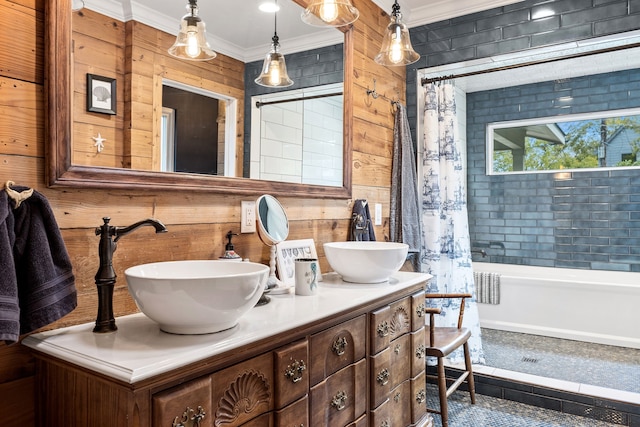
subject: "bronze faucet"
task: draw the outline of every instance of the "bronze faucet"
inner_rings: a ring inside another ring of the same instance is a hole
[[[143,220],[126,227],[117,227],[109,225],[110,217],[103,217],[104,224],[96,228],[95,232],[97,236],[100,236],[99,249],[100,266],[95,276],[95,281],[98,291],[98,312],[95,326],[93,330],[94,333],[104,333],[118,330],[117,329],[113,312],[113,292],[116,281],[116,274],[112,264],[113,254],[117,247],[117,242],[120,238],[142,226],[149,225],[155,227],[156,233],[167,232],[166,227],[159,221],[151,218]]]

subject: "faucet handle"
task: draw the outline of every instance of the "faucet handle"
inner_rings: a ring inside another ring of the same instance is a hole
[[[95,232],[96,236],[101,235],[102,235],[106,230],[108,235],[109,226],[110,228],[109,222],[111,218],[107,216],[102,218],[104,223],[103,225],[96,227]]]

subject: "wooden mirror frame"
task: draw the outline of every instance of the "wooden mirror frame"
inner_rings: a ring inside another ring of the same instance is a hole
[[[45,150],[46,164],[45,178],[48,187],[99,188],[147,190],[168,190],[234,194],[270,194],[289,197],[330,198],[350,198],[352,191],[352,142],[353,32],[352,26],[341,28],[344,34],[344,52],[343,159],[343,187],[337,187],[268,181],[245,178],[211,176],[182,173],[172,173],[101,167],[80,166],[71,164],[71,145],[73,130],[72,64],[71,60],[72,22],[71,0],[45,0],[45,104],[47,109],[45,126],[46,134]],[[302,6],[305,0],[293,0]]]

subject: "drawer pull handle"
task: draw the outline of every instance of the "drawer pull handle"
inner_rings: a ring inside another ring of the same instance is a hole
[[[345,353],[345,349],[347,345],[347,341],[345,337],[339,337],[333,344],[332,349],[335,354],[339,356],[341,356]]]
[[[416,350],[416,356],[419,360],[420,359],[424,358],[426,353],[426,349],[425,345],[421,344],[420,344]]]
[[[396,355],[400,354],[401,347],[400,344],[396,344],[396,346],[394,348],[394,352]]]
[[[292,364],[287,366],[284,374],[287,379],[291,380],[292,383],[297,383],[303,379],[302,373],[306,370],[306,366],[303,360],[299,361],[295,360]]]
[[[425,313],[426,312],[426,308],[424,303],[420,303],[416,308],[416,313],[418,317],[422,317]]]
[[[379,337],[385,337],[389,335],[389,325],[387,321],[385,321],[383,322],[377,326],[377,332]]]
[[[334,396],[331,402],[331,406],[334,408],[338,411],[345,409],[346,405],[347,396],[345,391],[340,391],[339,393]]]
[[[192,427],[199,427],[206,414],[202,406],[197,407],[198,412],[196,414],[195,410],[189,407],[186,408],[181,417],[176,416],[172,424],[172,427],[186,427],[190,425]]]
[[[376,380],[379,384],[383,386],[387,384],[388,383],[390,374],[388,369],[386,368],[385,368],[377,375]]]
[[[388,420],[384,420],[380,425],[380,427],[390,427],[389,421]]]
[[[426,391],[423,389],[416,394],[416,402],[419,404],[421,404],[425,402],[426,400]]]
[[[394,402],[397,403],[400,401],[401,396],[399,392],[395,394],[393,400],[394,398]]]

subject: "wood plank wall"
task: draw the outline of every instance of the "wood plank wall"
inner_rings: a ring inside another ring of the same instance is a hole
[[[122,239],[114,256],[114,265],[119,278],[114,297],[116,317],[138,311],[126,288],[123,271],[130,266],[141,263],[166,260],[217,258],[223,254],[226,231],[240,232],[240,202],[251,198],[230,195],[152,191],[49,189],[45,186],[44,81],[43,0],[0,0],[0,42],[13,48],[0,50],[0,189],[7,180],[35,188],[46,196],[53,208],[74,266],[79,297],[78,309],[46,329],[94,321],[97,309],[94,275],[98,267],[98,241],[94,231],[103,216],[110,216],[112,225],[124,226],[148,217],[158,218],[168,226],[168,234],[155,235],[150,228],[144,228]],[[375,229],[378,240],[387,239],[392,149],[393,118],[391,104],[382,98],[375,100],[365,93],[377,80],[377,92],[404,102],[405,86],[405,70],[380,67],[371,60],[377,53],[389,17],[369,0],[352,0],[361,13],[359,20],[354,23],[353,106],[353,199],[361,198],[383,205],[384,224]],[[346,239],[353,200],[334,200],[307,198],[280,198],[290,219],[290,239],[311,238],[315,240],[323,271],[329,268],[322,249],[322,242]],[[3,398],[0,415],[5,425],[33,426],[34,363],[31,354],[21,346],[0,344],[0,394]],[[236,249],[242,256],[258,262],[268,263],[269,248],[262,244],[256,234],[242,234],[235,239]],[[20,28],[20,37],[15,37],[14,28]],[[75,101],[84,107],[84,99]]]

